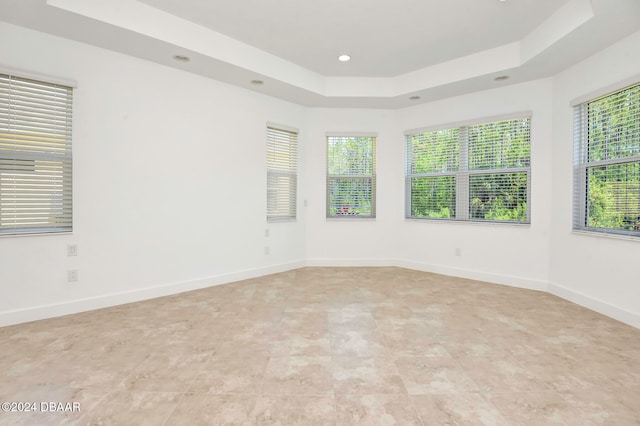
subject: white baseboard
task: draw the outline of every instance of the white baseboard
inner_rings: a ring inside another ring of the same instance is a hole
[[[337,259],[317,258],[315,259],[309,259],[305,262],[307,266],[352,266],[356,267],[363,266],[391,266],[428,272],[445,275],[458,277],[521,288],[542,291],[546,291],[548,285],[546,281],[529,279],[510,275],[495,274],[479,271],[424,263],[397,259]]]
[[[9,311],[0,313],[0,327],[88,311],[151,299],[214,286],[247,279],[293,270],[305,266],[305,262],[301,260],[293,262],[265,267],[228,273],[206,278],[162,285],[129,291],[104,295],[55,304],[45,305]]]
[[[427,272],[469,279],[520,288],[541,291],[547,291],[548,283],[543,280],[535,280],[517,276],[501,274],[488,273],[488,272],[430,264],[412,261],[401,260],[397,259],[392,261],[394,266]]]
[[[554,295],[634,327],[640,328],[640,314],[634,313],[559,285],[542,280],[534,280],[522,277],[500,274],[496,274],[479,271],[398,259],[323,259],[307,259],[306,266],[392,266],[451,276],[470,279],[514,287],[546,292]]]
[[[317,258],[228,273],[202,279],[174,283],[130,291],[103,295],[56,304],[45,305],[4,312],[0,313],[0,327],[109,307],[146,300],[219,285],[296,269],[306,266],[366,266],[377,267],[392,266],[434,273],[547,292],[632,326],[640,329],[640,315],[604,302],[554,283],[515,276],[489,273],[485,272],[397,259],[339,259]]]
[[[344,259],[322,258],[316,258],[312,259],[307,259],[304,265],[311,267],[376,267],[395,266],[390,263],[388,259]]]
[[[554,283],[549,283],[548,288],[549,293],[609,317],[637,328],[640,328],[640,314],[635,313],[591,297],[584,294]]]

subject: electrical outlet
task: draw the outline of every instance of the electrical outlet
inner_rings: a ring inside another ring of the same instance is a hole
[[[455,248],[455,256],[461,256],[461,248]]]
[[[68,244],[67,247],[67,254],[69,257],[78,255],[78,248],[77,244],[73,243],[74,244]]]
[[[269,237],[270,235],[270,231],[269,229],[265,229],[264,237],[265,235],[265,237]]]
[[[76,269],[72,269],[67,271],[67,281],[70,282],[77,282],[78,280],[78,270]]]
[[[305,199],[303,202],[303,206],[306,207],[308,206],[308,201]]]
[[[270,248],[267,246],[265,246],[264,249],[264,253],[265,255],[269,255],[270,253]]]

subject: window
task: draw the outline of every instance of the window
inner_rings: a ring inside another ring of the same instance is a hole
[[[17,234],[67,232],[72,231],[72,163],[71,140],[72,118],[72,88],[4,74],[0,74],[0,234]]]
[[[350,217],[375,218],[375,190],[376,136],[327,136],[327,217],[336,217],[343,218]]]
[[[517,118],[473,125],[422,132],[411,132],[406,134],[406,218],[530,223],[529,203],[530,169],[530,118]]]
[[[298,131],[293,129],[284,129],[283,126],[267,125],[267,221],[295,220],[297,203],[297,139]]]
[[[574,229],[601,232],[640,236],[640,83],[621,90],[577,105],[574,109],[574,134],[575,146],[574,169]]]

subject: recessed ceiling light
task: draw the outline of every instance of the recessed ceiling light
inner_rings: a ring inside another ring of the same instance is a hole
[[[263,85],[265,81],[261,80],[255,79],[257,80],[251,80],[251,84],[256,85]]]
[[[409,100],[414,101],[419,100],[420,98],[420,96],[411,96],[409,99]]]
[[[190,60],[191,59],[187,56],[183,55],[175,55],[174,54],[173,59],[180,62],[189,62]]]
[[[495,77],[494,80],[497,81],[503,81],[508,79],[510,77],[506,75],[502,75],[502,76]]]
[[[338,60],[342,62],[346,62],[350,60],[351,59],[350,55],[344,54],[343,54],[338,57]]]

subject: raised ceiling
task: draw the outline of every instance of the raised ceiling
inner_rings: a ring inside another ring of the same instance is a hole
[[[416,0],[325,0],[317,2],[294,0],[0,0],[0,20],[117,51],[226,82],[308,106],[383,108],[399,108],[423,102],[552,75],[640,29],[640,0]],[[337,62],[340,53],[350,53],[352,60],[346,63]],[[186,63],[173,60],[173,55],[187,55],[192,60]],[[264,80],[261,86],[251,85],[250,80]],[[509,75],[508,80],[494,81],[500,75]],[[418,101],[408,99],[418,96]]]
[[[566,0],[514,0],[507,2],[492,0],[394,0],[334,0],[312,1],[290,0],[246,0],[224,1],[198,0],[141,0],[152,6],[224,34],[326,76],[392,77],[520,40],[567,2]],[[350,53],[352,61],[343,65],[335,59],[342,53]]]

